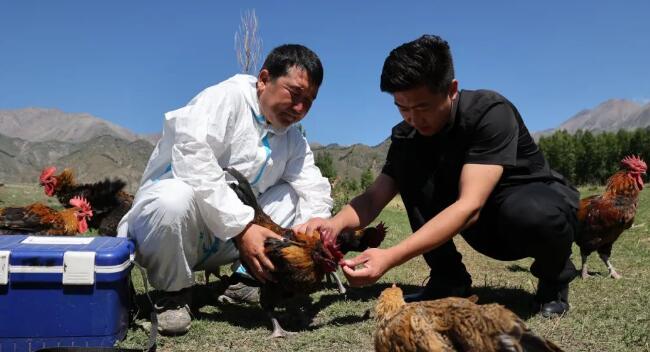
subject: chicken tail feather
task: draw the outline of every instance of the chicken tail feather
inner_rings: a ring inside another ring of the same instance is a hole
[[[563,350],[552,342],[531,332],[532,331],[527,331],[522,334],[520,342],[522,347],[524,351],[529,352],[563,352]]]
[[[256,215],[257,216],[263,213],[263,212],[252,189],[250,184],[248,181],[240,172],[233,168],[225,168],[224,170],[227,172],[237,180],[237,184],[231,183],[230,186],[244,204],[253,207]]]

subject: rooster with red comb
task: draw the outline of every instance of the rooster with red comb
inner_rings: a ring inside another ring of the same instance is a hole
[[[622,170],[617,172],[608,179],[605,191],[602,195],[594,195],[581,200],[578,215],[578,230],[576,234],[576,242],[580,249],[582,260],[581,274],[583,279],[590,277],[587,268],[586,261],[588,256],[596,250],[607,267],[611,277],[617,279],[622,278],[610,262],[611,251],[613,244],[625,230],[631,227],[634,221],[638,205],[638,196],[644,185],[643,176],[647,170],[647,164],[638,156],[631,155],[624,158],[620,163]]]
[[[282,228],[277,224],[262,210],[250,185],[246,178],[234,168],[225,168],[227,172],[234,177],[237,183],[232,183],[231,187],[243,203],[254,208],[255,214],[252,224],[262,226],[280,235],[282,239],[267,238],[264,244],[264,250],[266,255],[273,263],[275,270],[272,274],[275,280],[262,283],[246,280],[249,285],[260,286],[260,304],[271,319],[273,330],[272,337],[286,337],[289,333],[282,328],[274,314],[275,307],[281,302],[300,295],[306,295],[322,288],[322,282],[326,275],[336,271],[346,252],[350,250],[360,251],[371,245],[379,245],[385,236],[386,229],[382,224],[376,228],[370,228],[338,237],[321,235],[319,231],[311,230],[303,232]],[[250,268],[244,263],[250,273]]]
[[[89,221],[88,226],[99,231],[100,235],[116,236],[117,232],[117,227],[121,219],[131,207],[134,197],[123,190],[127,183],[119,179],[111,180],[107,178],[102,181],[90,184],[78,184],[71,169],[65,168],[60,174],[56,175],[56,167],[51,166],[44,169],[39,178],[40,184],[44,187],[44,191],[47,196],[56,196],[59,201],[63,206],[67,207],[71,206],[70,201],[75,197],[82,197],[88,200],[89,203],[93,205],[94,217]]]
[[[90,205],[86,199],[79,197],[74,197],[69,202],[71,207],[60,211],[55,210],[40,203],[35,203],[25,207],[14,207],[0,208],[0,234],[22,234],[27,233],[39,235],[63,235],[72,236],[84,233],[88,230],[88,219],[92,218],[93,212]]]

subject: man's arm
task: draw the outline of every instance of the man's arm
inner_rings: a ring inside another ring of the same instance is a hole
[[[458,233],[475,223],[479,216],[481,210],[503,173],[503,167],[498,165],[465,164],[461,172],[459,187],[459,199],[429,221],[411,236],[395,246],[391,252],[396,261],[394,265],[398,265],[416,256],[435,248],[449,240]]]
[[[183,181],[193,189],[198,210],[211,234],[225,241],[234,237],[241,233],[253,218],[253,209],[243,204],[226,183],[225,173],[217,160],[231,144],[234,125],[233,121],[239,118],[245,102],[237,93],[229,91],[226,87],[218,86],[202,92],[184,107],[166,114],[166,125],[169,125],[170,135],[162,138],[171,138],[173,142],[171,148],[171,169],[175,178]]]
[[[417,231],[397,245],[387,249],[368,249],[358,256],[349,260],[345,260],[343,270],[352,286],[362,286],[376,282],[383,274],[391,268],[401,264],[416,256],[432,250],[449,240],[459,232],[475,223],[483,206],[499,180],[503,172],[503,167],[499,165],[465,164],[461,172],[459,184],[459,199],[429,221]],[[356,265],[365,265],[359,269],[355,269]]]
[[[231,137],[235,125],[231,119],[241,118],[241,113],[248,110],[241,97],[223,88],[202,93],[185,107],[166,114],[166,122],[172,126],[173,133],[172,160],[171,166],[174,177],[183,181],[193,188],[198,211],[211,233],[222,240],[234,239],[237,243],[242,260],[253,270],[252,275],[262,282],[271,278],[270,271],[274,270],[272,263],[264,254],[264,240],[269,237],[281,237],[259,226],[249,225],[253,218],[253,209],[243,204],[226,182],[224,172],[217,159],[233,142]]]
[[[295,230],[302,232],[309,231],[309,229],[318,229],[323,235],[338,235],[340,231],[347,228],[354,229],[365,227],[376,218],[384,207],[394,198],[398,191],[394,180],[389,176],[384,174],[380,174],[366,191],[352,200],[349,204],[344,206],[332,219],[314,218],[307,222],[296,227]]]

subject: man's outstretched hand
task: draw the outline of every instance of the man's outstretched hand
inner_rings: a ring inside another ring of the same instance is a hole
[[[393,265],[389,254],[386,249],[370,248],[353,258],[344,260],[341,263],[342,269],[351,286],[356,287],[366,286],[374,283],[390,269]]]
[[[328,236],[337,236],[341,230],[333,220],[327,219],[317,217],[313,218],[302,224],[297,225],[293,227],[294,231],[302,233],[310,233],[317,230],[319,231],[321,235]]]

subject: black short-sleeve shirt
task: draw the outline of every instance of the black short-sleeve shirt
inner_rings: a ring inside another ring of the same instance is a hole
[[[512,103],[498,93],[487,90],[468,91],[463,89],[452,106],[451,119],[442,131],[432,136],[422,136],[415,129],[404,122],[400,123],[393,128],[391,136],[391,145],[382,172],[395,180],[407,210],[412,227],[416,229],[456,200],[458,196],[458,185],[462,166],[466,163],[504,165],[504,172],[497,187],[529,182],[561,179],[560,175],[551,171],[547,162],[525,126],[519,113]]]

